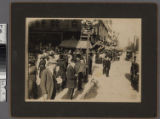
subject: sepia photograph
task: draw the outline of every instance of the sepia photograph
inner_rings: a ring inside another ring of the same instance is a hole
[[[141,91],[142,83],[141,59],[142,55],[141,51],[142,47],[141,48],[142,27],[141,29],[142,22],[141,18],[28,18],[25,19],[25,90],[24,94],[26,102],[126,102],[141,103],[141,96],[143,92]]]

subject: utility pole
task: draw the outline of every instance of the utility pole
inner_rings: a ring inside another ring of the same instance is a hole
[[[88,79],[88,75],[89,71],[88,73],[89,67],[89,44],[90,34],[88,33],[87,41],[87,45],[86,58],[87,70],[86,69],[87,81]]]

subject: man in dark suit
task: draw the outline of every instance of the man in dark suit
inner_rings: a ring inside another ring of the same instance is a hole
[[[83,74],[83,64],[81,62],[79,57],[77,57],[76,60],[75,69],[78,81],[78,89],[79,91],[82,90],[82,86]]]
[[[45,67],[46,63],[45,56],[42,56],[39,64],[39,67],[38,67],[40,71],[39,76],[41,78],[42,71],[47,67]]]
[[[68,60],[68,64],[66,72],[67,82],[68,93],[70,97],[70,99],[73,99],[74,90],[77,84],[76,78],[77,79],[75,75],[75,64],[71,55]]]
[[[137,62],[136,64],[136,56],[134,56],[134,59],[132,63],[130,73],[131,71],[131,82],[134,88],[136,88],[138,91],[138,85],[139,75],[138,74],[139,70],[139,66]]]
[[[92,55],[93,54],[89,53],[88,60],[88,72],[91,76],[92,74]]]
[[[104,57],[103,60],[103,74],[106,74],[106,61]]]
[[[110,68],[111,64],[111,61],[109,57],[107,55],[105,58],[105,72],[107,73],[105,73],[108,78],[109,75]]]
[[[40,86],[41,92],[41,98],[45,100],[52,99],[54,99],[56,95],[56,78],[54,72],[53,74],[53,70],[56,65],[57,64],[50,64],[47,68],[42,71]]]
[[[139,70],[138,66],[139,67],[137,63],[136,62],[136,56],[134,56],[134,59],[131,66],[131,73],[132,75],[136,75],[138,72],[138,68]]]
[[[61,76],[63,81],[62,82],[62,88],[63,90],[66,86],[66,72],[67,66],[66,62],[64,58],[64,55],[62,54],[61,53],[60,58],[58,61],[58,64],[60,68],[59,70],[61,71],[59,71],[60,75]]]

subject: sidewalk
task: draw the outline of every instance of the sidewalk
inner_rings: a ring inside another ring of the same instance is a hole
[[[102,64],[94,64],[93,67],[93,76],[91,77],[94,77],[96,81],[97,87],[95,91],[95,89],[89,92],[92,92],[92,94],[88,93],[89,94],[85,96],[85,99],[97,101],[108,102],[140,102],[140,96],[138,92],[133,89],[130,82],[128,78],[129,78],[131,62],[125,61],[123,56],[121,56],[121,60],[120,61],[116,61],[112,62],[110,71],[110,75],[111,76],[107,77],[101,73],[103,68]],[[95,96],[93,98],[89,98],[92,97],[89,95],[93,95],[93,92]]]

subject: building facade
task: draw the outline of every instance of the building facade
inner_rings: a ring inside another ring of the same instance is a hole
[[[78,19],[74,20],[67,20],[51,19],[48,19],[44,20],[38,20],[30,23],[29,26],[29,48],[30,52],[39,51],[44,48],[51,47],[55,47],[60,45],[62,41],[71,40],[80,40],[82,29],[82,20]],[[103,20],[97,20],[97,24],[93,26],[92,31],[91,40],[100,40],[105,41],[107,42],[109,38],[108,34],[108,30]]]

